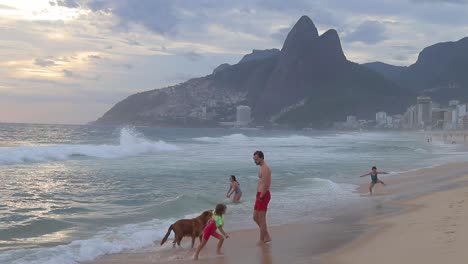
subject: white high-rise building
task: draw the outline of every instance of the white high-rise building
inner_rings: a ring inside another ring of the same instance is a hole
[[[451,129],[457,129],[458,125],[458,108],[456,108],[452,110],[452,116],[451,114],[452,120]]]
[[[356,116],[355,116],[349,115],[351,116],[347,116],[347,118],[345,124],[347,128],[357,128],[359,126],[359,122],[358,124],[357,120]]]
[[[454,106],[454,107],[458,105],[459,103],[459,101],[457,100],[450,100],[449,102],[449,106]]]
[[[452,129],[452,111],[449,110],[444,113],[443,129],[445,130],[450,129]]]
[[[456,107],[457,114],[456,127],[458,129],[462,129],[463,127],[463,119],[465,116],[467,112],[466,111],[466,104],[458,104]]]
[[[412,129],[417,127],[416,125],[417,121],[416,106],[412,106],[408,108],[404,116],[405,128],[407,128]]]
[[[465,116],[466,114],[466,104],[459,104],[458,106],[457,104],[458,117],[461,118]]]
[[[251,108],[248,106],[237,106],[236,111],[236,121],[238,126],[248,126],[251,121]]]
[[[391,116],[387,116],[386,126],[387,125],[389,127],[393,127],[393,117]]]
[[[380,112],[376,113],[376,121],[377,125],[386,125],[387,123],[387,116],[386,112]]]
[[[418,96],[417,99],[417,104],[416,108],[417,114],[417,122],[419,127],[423,128],[430,127],[432,124],[432,112],[431,99],[430,97],[422,96]]]
[[[347,116],[347,120],[346,122],[350,124],[353,124],[357,122],[357,120],[356,116],[355,116],[349,115],[351,116]]]

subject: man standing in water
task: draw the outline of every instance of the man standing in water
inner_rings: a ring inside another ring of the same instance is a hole
[[[256,151],[253,156],[254,161],[256,165],[260,166],[259,179],[258,183],[256,199],[254,209],[253,220],[256,222],[260,229],[260,238],[256,245],[262,245],[271,241],[270,235],[267,229],[266,216],[267,209],[271,198],[270,190],[271,180],[271,170],[264,160],[264,155],[262,151]]]

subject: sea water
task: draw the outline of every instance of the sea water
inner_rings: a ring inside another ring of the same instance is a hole
[[[0,263],[19,263],[64,264],[92,260],[102,255],[157,245],[171,223],[180,218],[195,217],[204,210],[213,209],[218,202],[227,203],[226,231],[253,227],[252,214],[259,167],[254,164],[252,157],[253,151],[262,150],[272,171],[271,201],[268,216],[271,226],[306,219],[310,221],[323,221],[333,217],[333,213],[362,198],[356,191],[357,185],[364,182],[358,176],[369,171],[371,166],[394,173],[463,159],[468,155],[454,146],[435,142],[428,144],[424,135],[416,133],[388,133],[366,132],[284,131],[245,129],[207,129],[103,127],[89,126],[18,124],[0,124]],[[240,204],[233,205],[226,197],[231,173],[237,177],[243,194]]]

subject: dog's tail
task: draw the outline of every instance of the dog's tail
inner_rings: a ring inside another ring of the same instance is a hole
[[[167,240],[170,234],[173,229],[173,225],[170,225],[166,234],[162,240],[160,244],[161,245],[163,245]]]

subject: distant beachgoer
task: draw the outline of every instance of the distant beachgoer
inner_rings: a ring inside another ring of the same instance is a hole
[[[231,175],[230,178],[230,186],[226,196],[228,199],[234,192],[235,194],[232,201],[234,202],[232,203],[237,203],[239,202],[242,195],[242,192],[239,185],[240,185],[236,179],[237,178],[233,175]]]
[[[378,178],[378,174],[389,174],[386,172],[378,172],[376,167],[374,165],[372,168],[372,171],[363,175],[359,176],[362,177],[364,177],[370,175],[371,177],[371,182],[369,186],[369,191],[372,196],[372,190],[374,186],[378,183],[380,183],[385,186],[385,183],[379,179]]]
[[[269,233],[267,228],[266,215],[267,210],[271,197],[270,191],[271,179],[271,170],[264,160],[264,155],[262,151],[256,151],[253,156],[254,161],[256,165],[260,166],[259,179],[258,183],[256,199],[254,209],[253,219],[256,222],[260,229],[260,238],[256,245],[261,245],[267,243],[271,241],[271,237]]]
[[[225,238],[229,238],[229,235],[225,233],[224,228],[223,230],[224,222],[223,216],[227,210],[227,206],[224,204],[217,204],[215,211],[212,217],[209,221],[204,229],[202,241],[196,251],[194,256],[194,260],[198,260],[200,251],[202,250],[207,243],[211,235],[219,240],[217,247],[217,255],[223,255],[221,248],[223,244]],[[216,232],[218,228],[223,236],[222,236]]]

